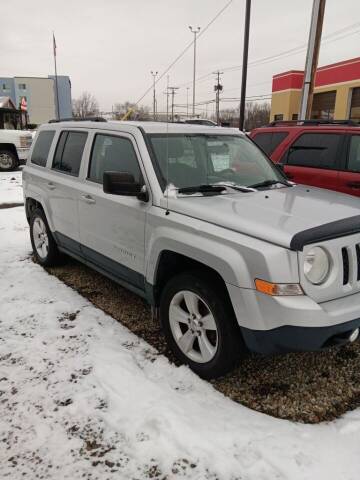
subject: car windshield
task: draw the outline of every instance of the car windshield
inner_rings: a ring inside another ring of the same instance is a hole
[[[236,185],[248,187],[252,186],[268,188],[278,182],[284,184],[284,178],[257,146],[245,136],[239,135],[178,134],[153,134],[149,136],[156,161],[159,168],[158,177],[164,191],[167,185],[172,185],[179,189],[190,187],[219,184]]]

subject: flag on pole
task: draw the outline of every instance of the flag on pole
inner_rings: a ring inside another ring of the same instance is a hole
[[[54,58],[56,55],[56,51],[57,45],[56,47],[56,42],[55,37],[53,32],[53,48]]]

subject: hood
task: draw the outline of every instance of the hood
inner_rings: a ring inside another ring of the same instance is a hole
[[[277,188],[253,192],[228,194],[212,196],[196,196],[169,198],[169,210],[193,217],[216,225],[294,250],[301,250],[303,245],[327,239],[350,234],[360,231],[360,200],[349,195],[341,194],[332,191],[299,185],[293,187]]]
[[[0,129],[0,135],[6,136],[6,139],[14,139],[14,140],[18,139],[22,136],[32,137],[31,131],[27,130],[5,129]]]

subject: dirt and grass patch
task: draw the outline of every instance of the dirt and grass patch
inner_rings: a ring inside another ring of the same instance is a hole
[[[251,355],[236,369],[225,377],[211,381],[215,388],[233,400],[255,410],[280,418],[293,420],[306,423],[315,423],[332,420],[353,409],[360,406],[360,343],[356,342],[345,346],[333,348],[326,351],[313,353],[296,353],[267,357]],[[95,305],[110,315],[134,333],[156,348],[159,353],[168,357],[171,362],[177,362],[167,347],[158,322],[152,318],[149,306],[140,298],[107,278],[70,258],[64,266],[48,269],[49,273],[53,274],[87,298]],[[69,325],[72,319],[65,319]]]

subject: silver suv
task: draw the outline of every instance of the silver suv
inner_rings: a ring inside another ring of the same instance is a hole
[[[34,254],[40,265],[49,266],[60,261],[64,253],[76,258],[145,298],[159,317],[168,342],[176,356],[204,378],[216,377],[230,370],[247,350],[266,354],[289,351],[315,350],[356,340],[360,323],[360,207],[358,198],[290,183],[253,142],[237,130],[180,124],[90,121],[45,124],[39,129],[23,174],[25,204]]]

